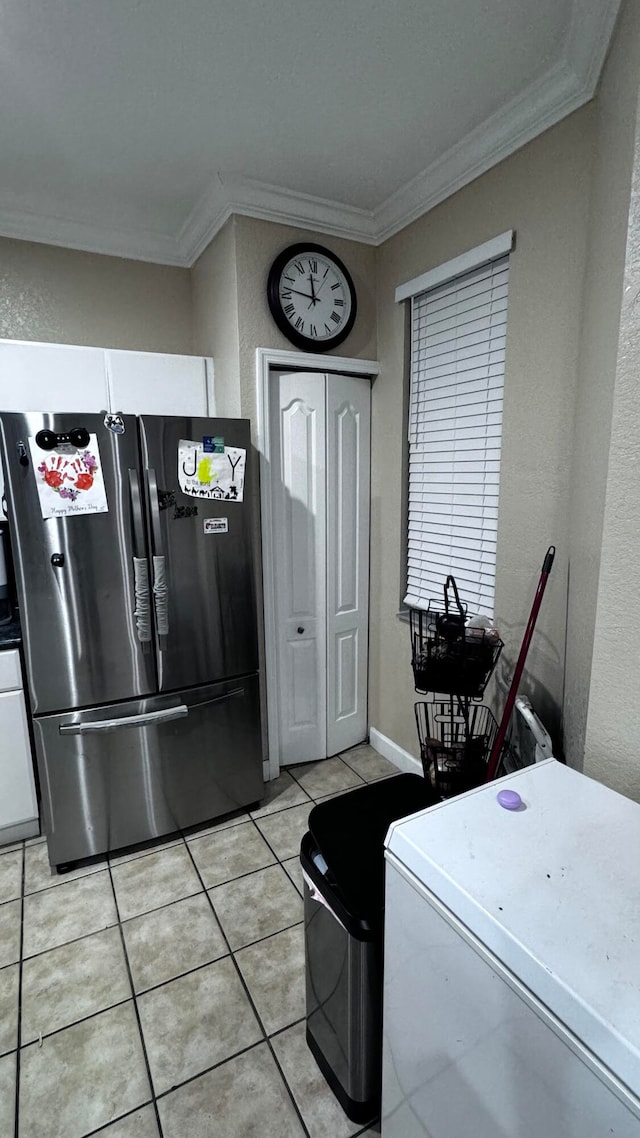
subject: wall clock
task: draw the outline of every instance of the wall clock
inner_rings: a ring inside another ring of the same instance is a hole
[[[322,246],[309,243],[299,243],[287,247],[274,260],[268,276],[267,295],[270,310],[276,324],[292,343],[305,350],[329,350],[342,342],[352,329],[356,317],[357,305],[355,288],[350,274],[338,257]]]

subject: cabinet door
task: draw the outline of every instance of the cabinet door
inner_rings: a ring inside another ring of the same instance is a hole
[[[100,348],[8,341],[0,341],[0,411],[97,412],[106,408],[108,399],[104,353]]]
[[[201,357],[111,350],[106,353],[111,410],[132,414],[205,417],[215,414],[210,379],[211,361]]]
[[[348,377],[331,374],[327,376],[327,754],[332,755],[363,741],[367,734],[367,695],[370,463],[370,380],[363,377]]]
[[[21,691],[0,692],[0,735],[4,743],[0,751],[0,828],[16,825],[38,817],[30,743],[23,695]]]
[[[99,348],[0,340],[0,411],[98,412],[109,406],[104,351]],[[2,471],[0,466],[0,503],[4,492]],[[0,521],[5,519],[4,510],[0,508]]]
[[[284,765],[326,758],[326,692],[325,509],[325,375],[310,373],[284,374],[276,379],[277,388],[271,401],[272,479],[275,596],[280,746],[280,763]]]

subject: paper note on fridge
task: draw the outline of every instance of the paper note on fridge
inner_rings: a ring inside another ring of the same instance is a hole
[[[246,450],[232,447],[225,447],[223,453],[213,453],[205,450],[202,442],[180,440],[178,450],[178,479],[180,488],[184,494],[205,499],[242,501],[243,497],[246,457]]]
[[[109,511],[102,471],[98,440],[96,434],[90,434],[88,447],[80,449],[69,448],[68,452],[58,451],[43,451],[32,437],[28,440],[34,474],[38,492],[40,507],[43,519],[77,516]]]

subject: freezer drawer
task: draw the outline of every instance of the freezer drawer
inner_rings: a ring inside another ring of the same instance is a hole
[[[34,723],[44,822],[52,866],[133,844],[213,818],[258,800],[263,794],[262,761],[257,674],[177,693],[74,712],[36,718]]]

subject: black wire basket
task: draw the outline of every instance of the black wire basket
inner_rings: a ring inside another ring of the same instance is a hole
[[[466,607],[460,602],[454,578],[448,576],[444,589],[444,602],[430,600],[427,610],[410,609],[410,625],[415,691],[422,693],[432,692],[464,696],[473,699],[481,697],[497,663],[503,643],[494,629],[467,628],[465,624],[467,612]],[[448,589],[454,592],[455,609],[449,598]]]
[[[485,779],[488,760],[499,726],[487,705],[466,703],[454,697],[447,701],[417,702],[414,706],[424,775],[442,798],[449,798],[482,784]]]

